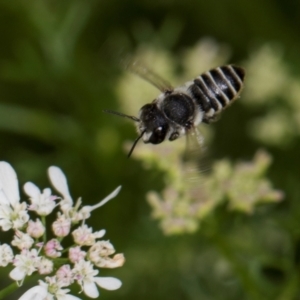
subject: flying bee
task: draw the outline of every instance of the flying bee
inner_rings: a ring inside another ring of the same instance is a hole
[[[129,66],[132,71],[155,86],[162,92],[159,96],[150,103],[143,106],[140,110],[137,117],[109,110],[105,110],[105,112],[128,118],[136,122],[139,136],[134,142],[128,155],[130,157],[138,141],[142,138],[144,143],[160,144],[165,140],[173,141],[193,131],[197,133],[199,143],[201,143],[201,139],[196,127],[201,123],[210,123],[216,120],[221,112],[238,98],[242,90],[244,83],[245,72],[243,68],[233,65],[227,65],[218,67],[210,70],[200,75],[193,80],[185,83],[184,85],[174,88],[167,82],[156,74],[136,62]]]

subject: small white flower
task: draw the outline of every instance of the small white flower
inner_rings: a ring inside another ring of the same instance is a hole
[[[56,276],[51,276],[53,277],[46,277],[46,281],[47,283],[40,281],[40,284],[46,286],[48,290],[48,296],[51,300],[55,297],[55,299],[60,300],[79,300],[81,299],[77,297],[72,295],[66,294],[71,290],[67,289],[62,289],[63,286],[62,285],[60,281]],[[50,296],[52,296],[52,298],[49,297]]]
[[[20,203],[17,203],[13,206],[6,204],[4,204],[0,205],[0,227],[1,225],[3,231],[7,231],[12,228],[15,229],[20,229],[28,222],[29,218],[29,216],[27,212],[27,204],[24,202]]]
[[[13,252],[10,246],[6,244],[2,244],[1,246],[0,244],[0,266],[5,267],[10,263],[13,261],[13,256],[14,258]]]
[[[22,250],[21,254],[15,256],[13,263],[13,265],[16,267],[10,272],[9,276],[14,280],[19,281],[23,281],[26,275],[30,275],[37,270],[37,267],[39,263],[40,259],[40,257],[38,257],[38,253],[36,249],[29,250],[25,249],[26,250]]]
[[[48,259],[44,257],[42,257],[37,267],[39,274],[46,275],[46,274],[50,274],[53,270],[53,266],[54,266],[53,262]]]
[[[10,243],[14,246],[20,249],[21,250],[26,249],[30,249],[32,246],[34,242],[34,240],[26,233],[20,232],[22,231],[17,230],[13,238],[13,241]]]
[[[42,193],[41,192],[39,188],[34,184],[31,182],[26,182],[24,186],[24,190],[26,194],[30,197],[29,199],[31,203],[29,209],[36,212],[39,215],[44,216],[48,215],[52,212],[56,205],[55,200],[59,197],[53,196],[51,194],[51,189],[49,188],[44,189]]]
[[[92,228],[90,228],[85,224],[82,225],[72,232],[72,234],[74,238],[75,243],[81,246],[90,246],[94,244],[97,238],[100,238],[104,236],[105,232],[105,230],[103,230],[97,231],[93,233],[92,230]]]
[[[44,226],[40,220],[41,219],[36,219],[36,221],[29,220],[28,225],[26,230],[29,235],[34,238],[38,238],[42,236],[43,235],[45,231],[45,227]]]
[[[119,289],[122,284],[120,280],[116,278],[110,277],[96,277],[98,270],[94,270],[92,264],[88,261],[81,260],[81,261],[75,264],[73,271],[75,275],[76,280],[86,295],[91,298],[96,298],[99,296],[99,292],[97,286],[101,287],[108,290],[114,290]]]

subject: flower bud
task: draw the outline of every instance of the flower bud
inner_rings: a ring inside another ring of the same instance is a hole
[[[56,221],[52,224],[52,228],[54,233],[57,237],[64,237],[68,235],[70,231],[71,225],[71,220],[65,217],[65,215],[60,215]]]
[[[61,252],[58,251],[61,251],[63,249],[58,240],[54,239],[52,239],[45,244],[44,248],[45,254],[49,257],[54,258],[59,257],[61,256]]]
[[[75,247],[73,247],[69,249],[69,258],[72,263],[78,262],[78,261],[82,259],[86,256],[86,252],[81,250],[79,246]]]
[[[38,238],[42,236],[44,234],[45,230],[45,228],[40,220],[41,219],[36,219],[36,221],[29,220],[28,225],[26,230],[29,235],[34,238]]]

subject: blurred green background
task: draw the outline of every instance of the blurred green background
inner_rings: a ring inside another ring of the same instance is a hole
[[[123,283],[122,289],[112,292],[101,290],[102,299],[182,299],[187,300],[204,299],[300,299],[300,172],[299,168],[300,96],[299,88],[300,74],[300,1],[293,0],[209,1],[164,1],[132,0],[72,1],[17,0],[0,2],[0,159],[10,162],[16,171],[21,185],[30,180],[43,188],[49,186],[46,174],[47,166],[56,165],[62,168],[67,176],[73,198],[82,197],[85,204],[96,203],[120,184],[124,187],[118,197],[94,213],[88,223],[95,229],[107,229],[106,238],[113,243],[117,251],[125,253],[126,263],[122,268],[100,271],[105,275],[119,277]],[[138,114],[121,100],[120,81],[125,75],[120,62],[124,55],[135,53],[141,46],[166,52],[176,63],[175,72],[181,73],[180,64],[182,54],[207,36],[229,50],[228,61],[249,68],[249,90],[245,89],[245,104],[242,98],[227,111],[220,122],[212,125],[214,133],[209,148],[210,160],[229,158],[232,162],[251,159],[258,148],[265,148],[274,159],[267,175],[275,187],[286,193],[282,203],[258,206],[251,215],[238,212],[230,212],[221,204],[211,218],[217,223],[220,239],[214,240],[210,225],[192,234],[165,236],[156,221],[151,218],[151,209],[144,196],[150,190],[161,190],[164,186],[159,169],[145,169],[139,160],[127,158],[123,143],[136,137],[134,126],[128,121],[104,114],[103,109],[114,109],[133,115]],[[271,70],[260,82],[255,84],[256,73]],[[14,299],[35,282],[29,283],[8,299]],[[275,92],[263,95],[264,81]],[[3,275],[0,285],[7,286],[10,281]],[[276,127],[272,140],[264,138]],[[281,78],[278,85],[268,74]],[[2,242],[8,236],[3,234]]]

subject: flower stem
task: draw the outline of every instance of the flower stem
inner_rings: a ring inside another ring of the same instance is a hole
[[[246,266],[241,263],[228,243],[224,238],[219,235],[216,235],[210,239],[219,251],[223,256],[230,264],[232,268],[240,280],[245,289],[251,297],[253,299],[261,300],[265,299],[262,294],[260,288],[254,280],[248,271]]]
[[[18,284],[17,286],[16,282],[13,282],[5,288],[0,291],[0,299],[4,299],[7,296],[12,293],[16,290],[18,289]]]
[[[45,228],[46,228],[46,217],[45,216],[41,216],[42,220],[42,222]],[[44,243],[45,244],[47,240],[47,236],[46,229],[43,235],[43,239]]]

